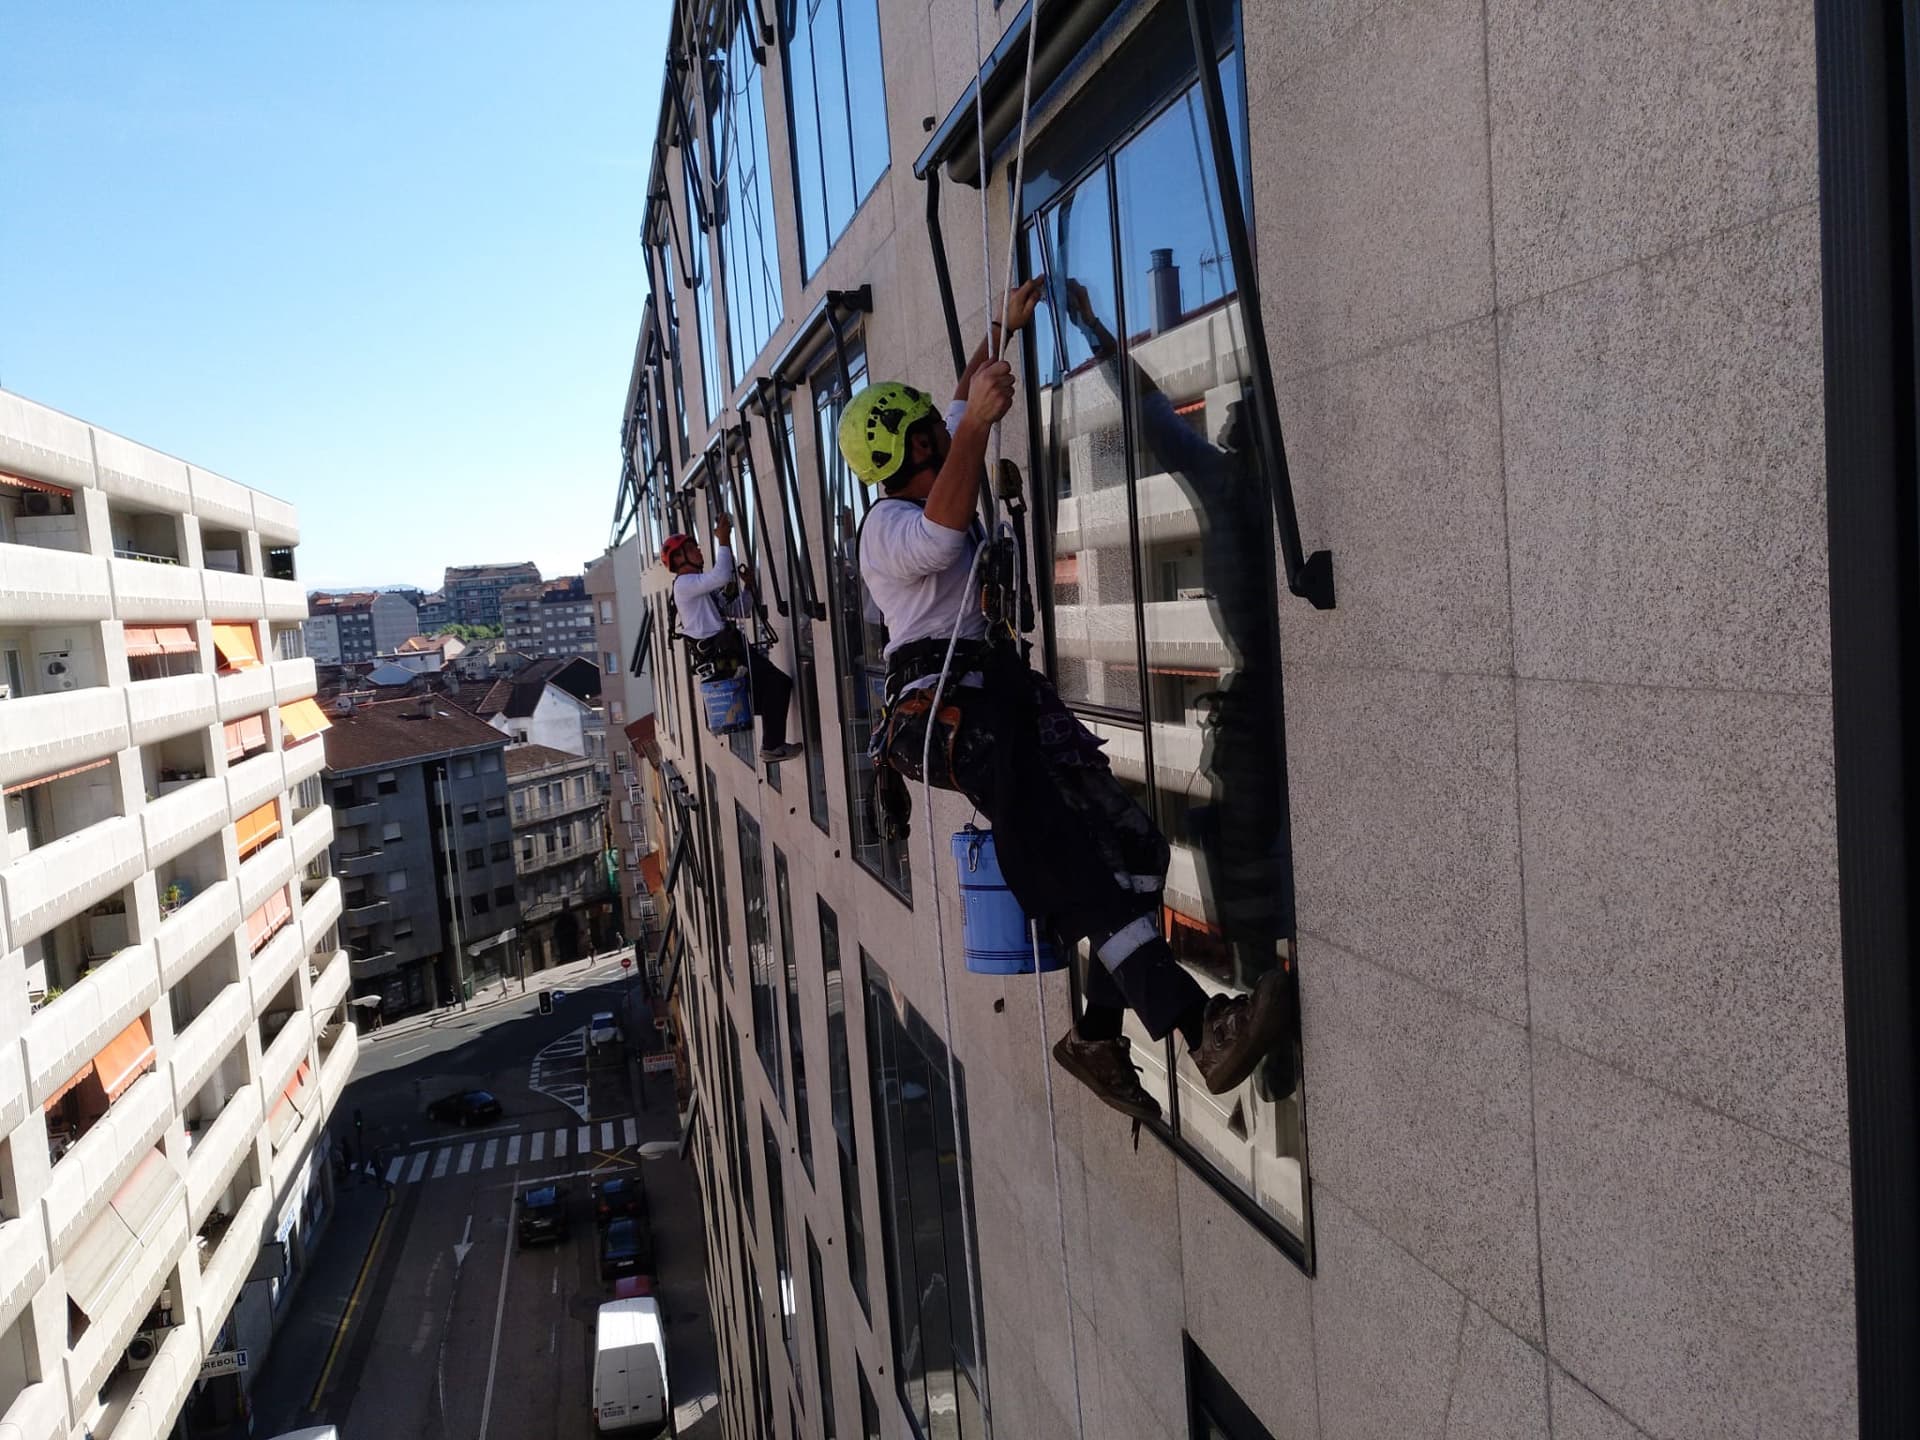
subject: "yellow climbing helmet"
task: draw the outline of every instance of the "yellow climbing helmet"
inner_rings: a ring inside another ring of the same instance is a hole
[[[906,461],[908,452],[907,429],[914,423],[937,412],[931,395],[899,382],[887,381],[868,385],[850,400],[838,425],[838,442],[842,455],[857,478],[866,484],[884,484],[898,473]]]

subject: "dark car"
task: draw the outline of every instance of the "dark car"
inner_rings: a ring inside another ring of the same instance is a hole
[[[521,1195],[516,1237],[520,1247],[549,1240],[557,1242],[564,1240],[570,1232],[566,1189],[552,1185],[543,1185],[528,1189]]]
[[[500,1103],[491,1093],[484,1090],[469,1090],[435,1100],[427,1107],[427,1116],[433,1120],[467,1126],[499,1119],[503,1113]]]
[[[649,1234],[640,1221],[629,1217],[620,1217],[612,1220],[602,1233],[599,1262],[601,1278],[605,1281],[624,1276],[648,1274],[652,1271],[652,1248]]]
[[[626,1217],[645,1222],[647,1218],[646,1196],[638,1172],[619,1175],[597,1182],[594,1187],[594,1207],[596,1224],[604,1227],[616,1218]]]

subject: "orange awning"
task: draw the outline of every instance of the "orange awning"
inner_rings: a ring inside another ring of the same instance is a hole
[[[660,858],[657,852],[650,852],[642,857],[640,869],[647,889],[651,894],[660,894],[664,889],[664,880]]]
[[[73,491],[65,487],[0,471],[0,485],[4,485],[20,490],[49,494],[70,499]]]
[[[291,904],[284,887],[274,893],[259,907],[246,918],[250,954],[256,952],[291,919]]]
[[[95,1058],[94,1064],[109,1102],[116,1100],[154,1063],[155,1051],[147,1018],[144,1013],[112,1039]]]
[[[313,699],[307,698],[281,705],[279,709],[286,744],[296,743],[330,728],[332,723]]]
[[[123,631],[126,653],[129,658],[144,658],[162,654],[154,628],[125,625]]]
[[[213,638],[224,668],[236,670],[257,667],[260,663],[252,628],[248,626],[215,624],[213,628]]]
[[[296,1109],[304,1113],[308,1097],[306,1091],[311,1073],[310,1065],[303,1060],[298,1066],[295,1073],[283,1090],[283,1098],[293,1104]]]
[[[109,757],[35,778],[19,782],[6,787],[4,791],[5,795],[13,795],[66,778],[84,773],[113,763]]]
[[[95,1064],[90,1060],[50,1094],[43,1104],[43,1111],[51,1112],[67,1094],[95,1075]]]
[[[269,801],[235,821],[235,835],[241,857],[246,857],[277,836],[280,832],[276,801]]]
[[[264,748],[268,742],[265,714],[255,714],[225,724],[223,731],[229,761],[236,761],[251,751]]]
[[[198,642],[189,626],[160,626],[154,628],[154,636],[160,652],[166,654],[189,654],[198,652]]]

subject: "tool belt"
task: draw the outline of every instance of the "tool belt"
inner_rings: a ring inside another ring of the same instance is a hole
[[[884,837],[904,841],[909,831],[911,802],[908,784],[921,782],[923,754],[927,761],[926,780],[937,789],[962,790],[958,777],[965,766],[964,750],[990,737],[980,733],[993,705],[982,687],[958,685],[958,678],[991,664],[994,648],[984,640],[964,641],[955,646],[946,685],[907,689],[917,681],[939,676],[947,660],[948,640],[932,638],[903,646],[889,658],[884,705],[871,731],[869,754],[874,766],[873,813]],[[932,726],[932,746],[927,743],[927,727]],[[936,689],[939,693],[939,709],[934,710]]]
[[[729,623],[713,636],[697,640],[689,638],[688,643],[692,667],[696,674],[705,679],[727,679],[740,672],[748,663],[748,651],[745,638],[737,627]]]

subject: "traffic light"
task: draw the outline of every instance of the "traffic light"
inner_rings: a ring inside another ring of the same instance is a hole
[[[553,1010],[553,999],[551,990],[544,989],[538,992],[538,1007],[539,1013],[544,1015],[551,1014]]]

